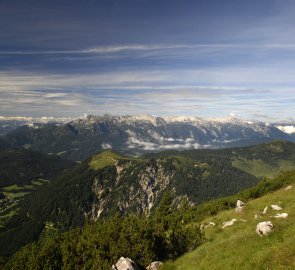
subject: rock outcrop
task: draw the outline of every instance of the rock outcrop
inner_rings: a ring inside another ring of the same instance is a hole
[[[292,189],[294,187],[291,185],[288,186],[284,189],[287,191]]]
[[[261,214],[264,215],[267,213],[268,207],[267,205],[262,212]]]
[[[265,236],[273,232],[274,226],[271,221],[265,221],[263,222],[258,223],[258,224],[256,228],[256,233],[260,236],[266,235]]]
[[[276,211],[281,211],[282,209],[280,206],[276,205],[271,205],[271,208]]]
[[[244,208],[245,204],[243,201],[239,200],[237,200],[236,209],[235,207],[235,212],[239,214],[240,213],[242,213]]]
[[[139,270],[139,268],[134,261],[133,261],[129,258],[127,258],[121,257],[114,266],[113,264],[112,266],[112,270]]]
[[[222,229],[226,228],[224,227],[232,226],[236,221],[237,223],[237,219],[233,218],[235,219],[230,220],[232,221],[224,222],[223,225]]]
[[[284,219],[288,217],[288,213],[278,213],[274,216],[271,217],[278,218],[283,218]]]
[[[160,268],[163,264],[161,261],[156,261],[154,262],[153,262],[148,266],[145,268],[148,270],[159,270]]]

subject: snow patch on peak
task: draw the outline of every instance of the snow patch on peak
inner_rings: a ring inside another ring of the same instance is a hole
[[[190,116],[167,116],[165,117],[162,118],[168,123],[179,122],[195,122],[202,121],[202,119],[198,117]]]
[[[112,149],[112,144],[108,143],[102,143],[101,145],[102,149],[105,149],[103,150],[108,149]]]
[[[152,115],[146,114],[142,114],[140,115],[130,116],[126,116],[125,120],[126,119],[129,122],[137,122],[135,121],[144,122],[148,122],[154,125],[155,126],[157,126],[157,119],[158,117]]]
[[[289,126],[276,126],[278,129],[285,133],[290,134],[291,134],[295,133],[295,126],[291,125],[287,125]]]

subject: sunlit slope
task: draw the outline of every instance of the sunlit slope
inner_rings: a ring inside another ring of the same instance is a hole
[[[181,257],[174,262],[166,263],[162,270],[173,269],[173,270],[184,269],[186,270],[205,269],[295,269],[295,181],[292,182],[293,188],[289,190],[282,189],[246,203],[244,212],[240,214],[236,214],[234,209],[221,212],[215,216],[207,219],[202,222],[204,224],[211,221],[217,224],[204,230],[208,241],[195,250]],[[270,220],[275,226],[274,233],[266,237],[259,237],[255,232],[257,223]],[[254,216],[262,211],[267,206],[278,204],[284,209],[280,211],[268,210],[267,214],[255,220]],[[238,220],[233,226],[221,229],[223,222],[230,220],[234,218]],[[290,215],[285,219],[278,219],[273,217],[275,214],[284,212]]]
[[[264,144],[245,148],[240,148],[232,149],[231,153],[232,165],[237,168],[248,173],[253,175],[257,177],[268,177],[272,178],[280,174],[281,171],[286,171],[295,169],[295,144],[287,141],[274,141],[269,143]]]
[[[95,170],[101,169],[107,166],[115,165],[115,164],[118,160],[127,159],[122,156],[110,150],[107,150],[93,156],[89,164],[90,168],[94,169]]]

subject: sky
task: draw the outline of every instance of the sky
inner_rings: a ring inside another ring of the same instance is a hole
[[[82,1],[70,0],[32,1],[0,0],[0,116],[7,117],[12,116],[35,117],[49,116],[56,117],[78,117],[85,114],[101,115],[105,113],[119,115],[146,113],[159,116],[172,115],[185,115],[209,118],[233,116],[264,121],[295,120],[295,0],[164,0],[88,0]]]

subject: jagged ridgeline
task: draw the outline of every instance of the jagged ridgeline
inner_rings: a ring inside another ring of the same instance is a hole
[[[152,215],[166,191],[173,196],[173,207],[198,204],[216,198],[234,194],[259,182],[259,177],[269,165],[273,168],[272,176],[278,173],[282,168],[289,169],[295,167],[295,147],[293,143],[278,141],[255,147],[215,150],[171,151],[138,158],[126,157],[109,150],[100,153],[89,158],[70,171],[39,188],[21,201],[18,212],[5,225],[1,230],[0,237],[2,254],[11,254],[21,246],[51,233],[83,225],[86,219],[96,220],[112,216],[116,213],[123,215],[130,213],[140,213]]]
[[[275,139],[284,140],[295,141],[294,134],[289,134],[284,132],[275,126],[260,122],[252,122],[240,120],[235,118],[206,120],[198,117],[157,117],[148,115],[132,116],[114,116],[107,115],[103,116],[88,116],[85,118],[72,121],[65,124],[60,123],[36,124],[19,127],[6,134],[0,146],[3,145],[21,148],[29,148],[46,153],[53,153],[74,160],[82,160],[104,149],[111,148],[126,154],[141,155],[149,152],[162,151],[172,149],[184,150],[189,149],[234,147],[258,144],[268,142]]]

